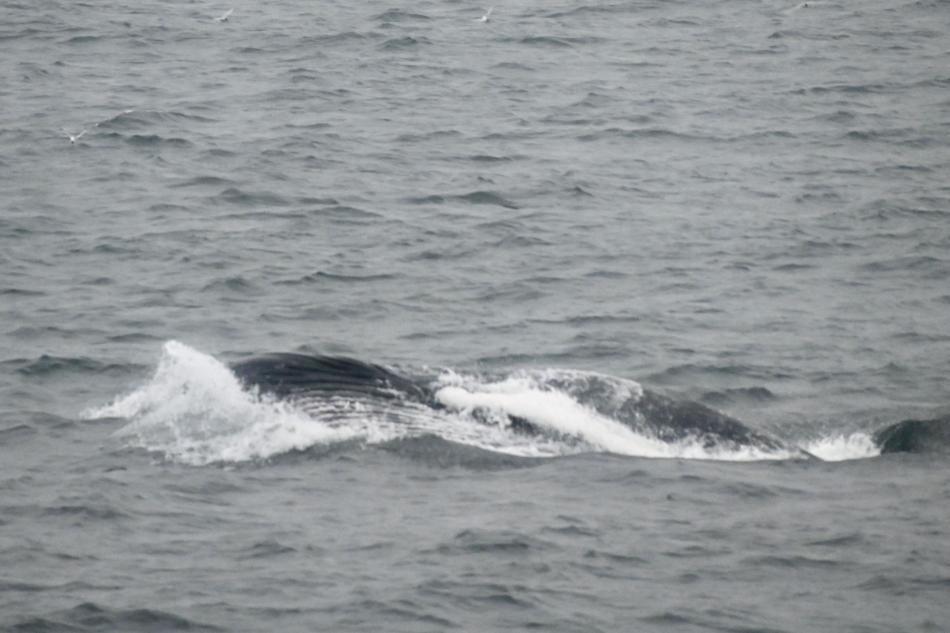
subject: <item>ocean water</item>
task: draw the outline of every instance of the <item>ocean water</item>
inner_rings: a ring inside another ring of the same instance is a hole
[[[0,631],[626,631],[839,632],[946,631],[950,620],[950,443],[883,455],[877,432],[901,420],[947,418],[950,394],[950,4],[942,1],[855,2],[514,0],[489,7],[450,0],[411,2],[8,1],[0,0]],[[236,375],[233,363],[270,353],[345,356],[384,366],[426,388],[431,403],[329,390],[296,400],[262,392]],[[784,449],[645,433],[619,413],[646,390],[717,409],[781,443]]]

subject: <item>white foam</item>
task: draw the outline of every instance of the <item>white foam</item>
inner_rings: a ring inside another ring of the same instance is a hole
[[[501,381],[487,381],[479,376],[468,376],[451,371],[444,372],[438,379],[438,385],[461,387],[471,391],[485,390],[515,393],[529,390],[549,392],[560,392],[578,402],[589,401],[595,403],[595,411],[607,417],[613,417],[624,404],[631,400],[638,400],[643,394],[642,386],[635,381],[588,371],[552,368],[521,370],[514,372]]]
[[[238,462],[263,459],[293,450],[302,450],[315,445],[350,439],[354,433],[345,429],[334,429],[285,403],[269,400],[243,390],[238,380],[224,364],[179,342],[169,341],[164,346],[161,360],[151,380],[140,388],[106,406],[84,412],[86,418],[113,417],[127,418],[131,421],[115,434],[129,445],[162,453],[171,460],[197,465],[219,462]]]
[[[871,436],[865,433],[856,432],[849,435],[839,435],[816,439],[804,445],[804,449],[823,460],[828,461],[840,461],[871,458],[880,455],[880,448],[874,442]]]

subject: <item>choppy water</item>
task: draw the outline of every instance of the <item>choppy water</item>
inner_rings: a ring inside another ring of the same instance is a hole
[[[945,416],[950,396],[950,9],[946,2],[571,1],[499,3],[483,24],[486,7],[460,2],[103,2],[0,2],[0,628],[21,631],[289,630],[940,631],[946,627],[950,563],[950,481],[944,452],[878,456],[872,433],[897,420]],[[262,399],[241,386],[226,364],[266,352],[345,354],[431,378],[447,410],[377,408],[344,396],[305,405]],[[645,438],[579,401],[564,382],[589,375],[634,394],[641,386],[714,407],[829,462]],[[474,405],[526,417],[554,434],[531,438],[469,413]]]

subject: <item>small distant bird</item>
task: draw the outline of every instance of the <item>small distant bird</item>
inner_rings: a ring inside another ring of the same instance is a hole
[[[477,20],[484,23],[489,21],[490,19],[491,14],[493,10],[493,7],[489,7],[489,8],[485,14]]]
[[[82,136],[86,134],[87,130],[83,129],[79,134],[74,135],[68,132],[67,130],[63,129],[62,131],[66,136],[69,140],[71,144],[75,144]]]
[[[234,10],[233,8],[229,9],[229,10],[219,17],[215,18],[216,21],[221,22],[227,22],[229,19]]]

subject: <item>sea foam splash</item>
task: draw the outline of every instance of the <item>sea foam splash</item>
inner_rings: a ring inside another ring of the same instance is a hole
[[[238,462],[263,459],[294,450],[302,450],[315,445],[351,439],[354,433],[346,429],[333,429],[288,404],[272,400],[244,390],[238,380],[226,365],[177,341],[165,342],[157,369],[148,383],[108,405],[84,412],[86,418],[117,417],[130,419],[130,423],[115,433],[131,446],[162,453],[171,460],[194,465],[202,465],[218,462]]]
[[[858,432],[848,435],[839,435],[816,439],[804,444],[803,448],[812,454],[825,461],[841,461],[863,459],[879,456],[882,451],[869,434]]]

